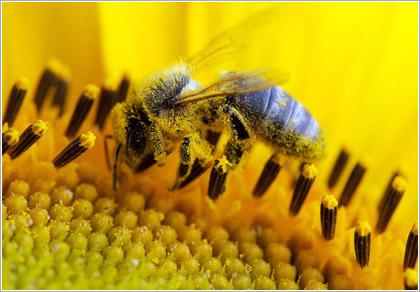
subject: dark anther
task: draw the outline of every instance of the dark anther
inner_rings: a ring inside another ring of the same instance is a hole
[[[57,75],[50,68],[46,68],[41,76],[41,77],[36,90],[34,99],[35,103],[38,113],[40,113],[43,105],[47,97],[47,96],[50,92],[50,90],[54,89],[57,79]]]
[[[119,102],[123,102],[126,100],[128,93],[130,85],[130,81],[128,77],[129,76],[124,75],[120,83],[116,94],[118,103]]]
[[[330,189],[334,187],[335,186],[343,171],[349,159],[349,154],[346,149],[342,149],[339,154],[332,170],[328,180],[328,186]]]
[[[65,109],[68,90],[68,82],[62,78],[58,78],[56,81],[56,89],[53,97],[52,106],[57,106],[59,110],[58,114],[60,118],[63,114]]]
[[[79,130],[83,122],[86,118],[93,104],[94,99],[97,97],[99,90],[96,86],[92,85],[88,85],[81,95],[75,108],[69,124],[68,125],[65,135],[69,138],[71,138],[75,136]]]
[[[354,235],[354,243],[356,258],[357,261],[362,268],[367,265],[369,264],[370,253],[371,235],[371,229],[367,221],[362,221],[357,224]]]
[[[19,139],[19,135],[18,131],[12,128],[8,128],[7,124],[5,124],[4,126],[3,124],[2,143],[2,155],[3,155],[12,147],[18,143]]]
[[[366,169],[361,163],[357,163],[354,167],[351,173],[343,190],[339,201],[339,205],[342,206],[347,206],[352,198],[364,175],[366,171]]]
[[[94,146],[96,138],[92,132],[88,132],[81,135],[71,141],[66,148],[62,151],[54,158],[53,162],[54,166],[58,168],[64,166],[75,159],[86,151]]]
[[[325,240],[330,240],[334,237],[337,217],[338,203],[334,196],[326,194],[322,199],[320,211],[321,223],[322,234]]]
[[[305,164],[304,168],[296,183],[293,194],[292,200],[289,209],[290,213],[294,216],[298,214],[304,202],[317,175],[317,171],[316,167],[312,164]]]
[[[266,163],[262,172],[253,191],[254,198],[255,197],[261,197],[268,189],[276,178],[279,173],[281,169],[281,164],[280,164],[278,155],[273,155]]]
[[[405,269],[409,268],[414,269],[417,261],[418,255],[418,226],[416,222],[412,228],[407,239],[405,254],[404,261],[404,269]]]
[[[206,171],[208,167],[206,167],[202,166],[198,159],[196,159],[193,164],[189,175],[184,179],[182,181],[177,187],[177,189],[180,189],[186,186],[197,178]]]
[[[114,104],[114,102],[115,94],[113,90],[106,86],[102,86],[101,89],[100,93],[100,97],[95,120],[95,124],[98,125],[99,129],[102,130],[105,124],[107,118]]]
[[[23,153],[29,148],[44,134],[47,129],[47,126],[45,122],[41,120],[39,120],[34,123],[25,129],[24,131],[19,138],[19,140],[16,145],[12,147],[9,151],[9,156],[13,159],[17,158],[17,157]]]
[[[381,233],[385,231],[393,214],[399,203],[405,191],[406,183],[405,179],[400,176],[394,178],[388,193],[385,195],[386,199],[383,204],[383,208],[379,211],[379,215],[376,227],[376,232]]]
[[[230,163],[223,157],[222,159],[216,160],[211,172],[208,190],[208,195],[212,200],[216,200],[225,190],[225,185]]]
[[[7,123],[9,127],[13,126],[13,124],[21,107],[23,101],[27,91],[27,88],[26,81],[22,79],[14,84],[10,93],[6,109],[3,120],[3,124]]]
[[[388,200],[387,196],[388,197],[391,191],[391,189],[392,183],[395,177],[400,176],[401,176],[400,172],[397,170],[392,174],[390,179],[389,180],[384,192],[378,204],[378,208],[377,209],[379,213],[383,208],[384,204],[384,202]]]

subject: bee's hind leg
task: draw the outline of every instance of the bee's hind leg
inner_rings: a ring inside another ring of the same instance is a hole
[[[229,171],[237,166],[244,152],[250,147],[251,143],[250,135],[240,114],[235,108],[229,107],[228,111],[230,126],[231,124],[231,135],[222,158],[216,160],[211,172],[208,190],[208,196],[213,200],[217,199],[221,194],[225,192],[225,185],[227,177]]]
[[[190,183],[204,173],[209,166],[212,161],[211,148],[207,142],[203,141],[198,133],[194,133],[194,134],[184,137],[181,146],[180,153],[181,161],[178,169],[177,178],[175,183],[172,189],[173,191],[184,187]]]

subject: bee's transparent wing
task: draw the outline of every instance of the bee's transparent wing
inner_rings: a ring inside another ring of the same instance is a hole
[[[272,81],[267,78],[265,78],[261,72],[228,72],[223,74],[219,80],[205,87],[185,94],[178,100],[177,104],[188,104],[219,97],[242,94],[266,89],[275,85]]]
[[[272,55],[281,48],[273,47],[271,40],[272,36],[272,27],[280,24],[280,17],[278,12],[274,9],[268,9],[253,14],[229,29],[224,31],[218,35],[196,54],[185,60],[191,66],[194,75],[201,74],[207,77],[210,75],[218,75],[221,70],[244,71],[260,70],[261,69],[266,70],[266,74],[270,76],[270,79],[282,82],[287,78],[285,73],[279,70],[278,66],[269,60],[268,56]]]

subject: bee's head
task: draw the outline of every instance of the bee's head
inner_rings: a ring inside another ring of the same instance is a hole
[[[137,165],[148,150],[150,143],[148,135],[148,129],[151,123],[151,122],[142,108],[141,104],[132,100],[125,103],[116,104],[112,112],[112,116],[114,135],[118,143],[122,145],[125,156],[126,163],[133,167]]]

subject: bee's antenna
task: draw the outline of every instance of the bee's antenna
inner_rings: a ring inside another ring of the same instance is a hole
[[[117,189],[117,171],[118,161],[120,150],[122,146],[121,142],[120,144],[118,144],[115,155],[114,165],[113,174],[113,190],[116,191]]]

